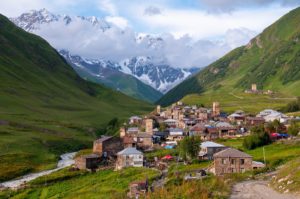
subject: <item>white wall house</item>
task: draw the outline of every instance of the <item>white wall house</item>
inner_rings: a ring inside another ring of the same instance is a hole
[[[119,170],[123,168],[130,167],[143,167],[143,153],[139,151],[135,148],[128,147],[130,148],[125,148],[125,149],[117,153],[117,159],[116,166],[116,170]]]

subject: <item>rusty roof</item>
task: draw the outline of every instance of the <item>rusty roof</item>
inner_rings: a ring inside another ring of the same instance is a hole
[[[230,157],[235,158],[252,158],[252,156],[248,154],[243,152],[236,149],[230,148],[223,150],[213,155],[215,156],[213,157],[226,158]]]

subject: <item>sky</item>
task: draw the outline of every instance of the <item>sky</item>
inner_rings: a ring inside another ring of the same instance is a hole
[[[76,16],[97,16],[114,25],[114,28],[104,34],[85,24],[78,24],[62,29],[53,26],[45,27],[36,33],[42,36],[58,49],[65,48],[74,53],[90,58],[112,59],[114,61],[119,61],[127,57],[138,56],[150,56],[159,57],[159,61],[163,61],[175,67],[202,67],[210,63],[238,46],[245,45],[265,28],[274,22],[286,13],[300,5],[300,0],[178,0],[10,0],[0,2],[0,13],[10,17],[15,17],[30,10],[45,8],[54,14],[66,14]],[[131,41],[137,34],[142,35],[150,34],[159,36],[164,39],[163,47],[155,50],[146,49],[145,44],[137,44]],[[81,41],[74,46],[74,40]]]

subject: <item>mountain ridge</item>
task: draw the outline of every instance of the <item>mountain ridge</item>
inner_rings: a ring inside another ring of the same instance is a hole
[[[119,62],[117,62],[107,59],[99,58],[99,60],[109,63],[118,64],[120,67],[119,71],[128,75],[130,75],[160,92],[165,93],[197,70],[195,68],[189,69],[176,68],[164,63],[158,63],[148,56],[138,56],[136,57],[129,57]],[[62,22],[66,26],[79,20],[82,20],[92,24],[97,29],[99,29],[104,32],[108,30],[115,25],[102,18],[92,17],[73,16],[65,15],[55,15],[45,9],[40,10],[33,10],[27,13],[22,14],[18,17],[10,19],[17,25],[27,31],[34,33],[38,33],[41,27],[57,22]],[[163,48],[163,39],[158,36],[142,35],[136,35],[135,40],[136,43],[142,43],[150,49],[158,49]],[[69,49],[57,49],[58,51],[65,50],[69,51]],[[111,83],[106,85],[112,87]],[[80,53],[79,56],[84,57]],[[78,55],[76,52],[74,55]],[[163,67],[163,70],[159,69]],[[138,93],[134,95],[140,95]],[[149,101],[153,101],[153,97],[152,99]]]
[[[89,147],[93,140],[102,134],[108,134],[106,127],[111,120],[116,125],[132,115],[141,115],[152,110],[153,106],[148,103],[137,100],[103,86],[83,80],[77,74],[61,55],[43,39],[16,26],[4,16],[0,15],[0,41],[1,45],[0,52],[0,124],[0,182],[33,172],[50,169],[56,166],[60,154]]]
[[[203,95],[208,94],[213,96],[213,93],[222,93],[227,94],[234,90],[241,92],[251,87],[254,82],[260,90],[270,90],[284,94],[288,96],[295,96],[300,95],[300,91],[296,88],[300,85],[300,78],[299,57],[300,51],[299,47],[300,29],[299,21],[300,19],[300,8],[297,8],[284,16],[267,28],[260,34],[251,40],[248,45],[237,48],[230,52],[220,59],[206,67],[200,72],[184,81],[164,95],[157,103],[166,106],[183,98],[191,94],[198,94]],[[217,99],[221,101],[222,99]]]

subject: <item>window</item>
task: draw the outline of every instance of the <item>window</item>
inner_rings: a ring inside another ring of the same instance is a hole
[[[235,159],[231,159],[231,163],[232,165],[235,164]]]
[[[245,168],[241,168],[240,171],[242,173],[244,173],[245,172]]]
[[[240,159],[240,164],[243,165],[245,164],[245,160],[244,159]]]
[[[226,159],[222,159],[222,164],[226,164]]]

